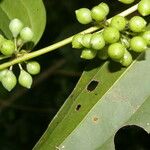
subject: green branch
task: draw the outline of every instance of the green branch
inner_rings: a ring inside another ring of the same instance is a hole
[[[0,65],[0,70],[1,70],[8,67],[18,63],[21,63],[22,62],[33,58],[47,53],[62,47],[63,46],[67,45],[67,44],[71,43],[73,36],[72,36],[68,38],[59,42],[49,46],[41,49],[34,52],[29,53],[14,59],[14,60],[9,61]],[[119,15],[124,16],[126,16],[136,11],[137,9],[137,4],[132,7],[119,14]],[[98,26],[93,26],[95,27],[90,27],[90,28],[81,32],[82,33],[91,33],[96,31],[100,29],[102,27]],[[106,21],[110,22],[111,18]]]

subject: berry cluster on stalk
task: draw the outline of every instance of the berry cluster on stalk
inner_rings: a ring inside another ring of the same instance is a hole
[[[0,35],[0,50],[1,54],[0,58],[1,60],[7,58],[16,58],[21,56],[28,52],[28,51],[23,49],[24,44],[31,42],[34,36],[34,34],[31,28],[29,27],[24,27],[22,21],[16,18],[12,20],[11,19],[9,26],[9,28],[13,36],[13,40],[9,40],[7,39],[2,35]],[[23,70],[22,64],[18,64],[20,71],[18,79],[19,84],[24,87],[29,88],[31,87],[33,81],[32,76],[38,74],[40,71],[40,64],[36,61],[28,61],[24,63],[26,67],[26,71],[24,68]],[[17,78],[15,74],[13,72],[13,66],[9,67],[11,68],[7,68],[3,70],[0,70],[0,80],[4,88],[10,91],[16,86],[17,82]]]
[[[95,58],[96,56],[101,59],[104,60],[110,58],[114,61],[118,62],[122,64],[122,66],[128,67],[132,62],[133,60],[132,55],[132,51],[139,53],[144,52],[150,45],[150,29],[146,26],[148,25],[147,21],[141,16],[146,16],[150,15],[150,0],[141,0],[138,5],[138,9],[139,15],[135,16],[134,16],[128,20],[128,19],[122,16],[118,15],[114,16],[109,23],[105,20],[109,12],[109,6],[105,3],[103,2],[99,4],[100,5],[94,7],[90,10],[86,8],[82,8],[78,10],[76,10],[76,17],[78,21],[82,24],[87,24],[92,22],[96,22],[99,25],[103,25],[104,29],[95,33],[84,34],[82,33],[78,34],[73,37],[72,43],[72,47],[76,49],[82,49],[80,57],[84,59],[90,60]],[[122,0],[118,0],[121,2],[127,4],[133,3],[134,1],[135,0],[130,0],[126,1]]]

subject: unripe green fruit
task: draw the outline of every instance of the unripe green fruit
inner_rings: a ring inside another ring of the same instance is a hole
[[[106,3],[102,2],[97,6],[99,6],[103,7],[106,13],[107,16],[109,13],[109,7]]]
[[[34,35],[32,30],[30,29],[32,28],[26,27],[25,27],[21,30],[20,35],[21,39],[25,42],[28,42],[32,40]]]
[[[76,17],[79,23],[84,24],[88,24],[92,22],[91,11],[87,8],[81,8],[75,11]]]
[[[136,0],[117,0],[125,4],[130,4],[134,2]]]
[[[124,55],[121,59],[120,62],[123,66],[128,67],[132,62],[133,61],[132,56],[126,49]]]
[[[13,42],[10,40],[4,40],[1,46],[1,53],[4,55],[8,56],[13,54],[15,50],[15,46]]]
[[[83,59],[91,60],[91,59],[95,58],[97,51],[90,49],[84,49],[84,51],[83,49],[80,57]]]
[[[132,17],[129,21],[129,26],[130,30],[132,30],[134,32],[141,32],[145,29],[147,22],[144,20],[145,19],[139,16],[136,16]]]
[[[0,73],[0,81],[1,81],[3,77],[4,77],[8,70],[9,69],[3,69],[5,70],[1,70]]]
[[[83,48],[82,42],[83,34],[77,34],[73,37],[72,42],[72,48],[80,49]]]
[[[22,29],[23,28],[23,24],[19,19],[15,18],[16,19],[11,20],[9,26],[9,28],[12,33],[14,38],[16,38]]]
[[[139,13],[143,16],[147,16],[150,15],[150,0],[141,0],[138,5],[138,9]]]
[[[143,38],[139,36],[136,36],[132,38],[130,42],[130,46],[131,50],[135,51],[136,52],[144,52],[142,51],[146,50],[147,46],[147,44],[144,38]]]
[[[100,50],[105,46],[105,42],[103,37],[101,33],[95,33],[92,35],[91,42],[92,49],[96,50]]]
[[[20,73],[18,80],[18,81],[20,85],[29,89],[31,88],[32,82],[33,82],[32,77],[30,74],[23,70],[21,70]]]
[[[32,62],[28,62],[26,66],[27,71],[31,74],[34,75],[38,74],[39,72],[40,74],[40,70],[41,68],[39,63],[35,61],[30,61]]]
[[[108,27],[104,29],[103,34],[104,40],[108,43],[114,43],[118,41],[119,41],[120,35],[119,31],[115,28],[113,27]]]
[[[142,35],[142,36],[145,40],[146,41],[148,46],[150,46],[150,29],[149,31],[145,31]]]
[[[126,26],[127,22],[125,18],[122,16],[116,15],[118,16],[114,16],[111,21],[110,24],[110,26],[114,27],[120,31],[124,30]]]
[[[114,60],[118,60],[122,58],[125,52],[125,47],[120,43],[115,43],[111,44],[108,48],[108,53],[109,57],[113,59]]]
[[[8,70],[3,77],[1,81],[3,86],[5,86],[3,87],[9,91],[11,91],[15,86],[17,82],[16,76],[14,74],[11,70]]]
[[[108,57],[108,47],[107,46],[105,47],[101,50],[97,52],[97,57],[102,60],[106,60]]]
[[[82,40],[82,45],[86,48],[91,48],[91,43],[90,43],[92,35],[93,34],[88,33],[90,34],[87,34],[83,35]]]
[[[98,22],[101,21],[103,21],[106,17],[107,14],[105,10],[102,6],[97,6],[93,7],[91,11],[91,15],[94,20]]]

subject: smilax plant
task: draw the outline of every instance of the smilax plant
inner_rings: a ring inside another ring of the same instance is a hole
[[[150,44],[150,28],[149,24],[150,8],[150,0],[139,0],[137,4],[135,0],[118,0],[119,2],[129,6],[133,4],[130,8],[108,19],[108,15],[110,14],[110,7],[106,2],[101,2],[91,8],[80,8],[74,11],[77,22],[84,26],[92,26],[87,29],[61,41],[47,47],[32,52],[32,50],[41,37],[44,30],[46,17],[42,0],[31,1],[27,0],[18,1],[20,5],[17,9],[9,0],[0,1],[0,7],[8,13],[6,14],[1,13],[3,18],[7,18],[4,22],[1,19],[0,26],[0,58],[1,62],[0,67],[0,80],[3,86],[6,90],[11,91],[17,84],[17,82],[23,87],[30,89],[32,86],[34,76],[40,73],[41,68],[40,63],[32,59],[55,50],[68,44],[72,44],[72,50],[80,52],[80,58],[85,60],[91,63],[96,62],[102,62],[98,66],[88,69],[84,72],[73,93],[68,99],[54,119],[43,136],[34,148],[36,150],[52,150],[56,149],[61,150],[77,150],[79,149],[84,150],[109,149],[107,144],[111,141],[114,134],[122,125],[130,124],[133,120],[144,127],[149,125],[149,120],[138,122],[141,118],[139,111],[140,106],[146,107],[145,102],[149,97],[149,83],[145,82],[150,78],[150,73],[144,68],[149,67],[149,63],[147,61],[150,57],[148,51]],[[19,70],[18,76],[14,69],[15,64]],[[14,14],[10,9],[17,10]],[[137,115],[139,119],[134,119],[135,115]],[[140,110],[144,115],[144,109]],[[114,64],[119,67],[114,68]],[[144,93],[138,92],[134,92],[138,90]],[[12,8],[6,7],[12,5]]]
[[[24,49],[23,50],[23,46],[31,42],[34,37],[34,34],[31,28],[27,26],[24,26],[24,24],[20,19],[16,18],[12,19],[8,25],[14,39],[8,39],[1,35],[0,36],[0,51],[2,54],[1,59],[10,58],[14,58],[10,61],[0,65],[1,73],[1,81],[4,87],[9,91],[10,91],[16,86],[17,80],[13,71],[13,65],[17,63],[20,69],[20,74],[18,80],[20,85],[27,88],[30,88],[32,84],[32,75],[38,74],[40,71],[40,63],[33,61],[26,61],[32,58],[43,54],[56,49],[69,43],[72,42],[72,47],[78,49],[82,49],[80,58],[89,60],[94,59],[97,55],[99,59],[105,60],[109,58],[109,57],[113,60],[122,64],[122,66],[128,67],[133,61],[132,55],[132,51],[140,53],[146,50],[150,43],[150,32],[147,28],[148,22],[141,16],[149,16],[150,4],[149,0],[140,0],[139,4],[122,13],[115,16],[108,20],[106,19],[109,12],[109,6],[103,2],[98,5],[93,7],[91,10],[87,8],[81,8],[75,11],[76,17],[79,22],[84,25],[89,23],[97,25],[88,29],[78,34],[63,41],[59,42],[55,44],[32,53]],[[128,20],[125,16],[137,10],[138,9],[140,16],[134,16]],[[120,0],[120,2],[128,4],[135,2],[130,0],[129,1]],[[27,71],[25,71],[22,66],[24,62],[25,63]],[[104,26],[103,30],[98,31],[98,30]],[[7,71],[5,69],[10,67]]]

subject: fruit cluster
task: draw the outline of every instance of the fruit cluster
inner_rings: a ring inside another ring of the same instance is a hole
[[[20,56],[25,54],[27,51],[22,49],[23,45],[27,43],[27,42],[31,42],[34,36],[32,29],[29,27],[24,27],[23,23],[18,19],[16,18],[12,20],[11,19],[9,26],[9,28],[13,36],[13,40],[9,40],[4,37],[5,36],[0,35],[0,51],[2,55],[1,56],[2,59],[9,58],[9,57],[14,58],[20,57]],[[29,88],[31,87],[33,81],[32,80],[32,76],[30,75],[35,75],[39,73],[40,71],[40,65],[38,62],[34,61],[28,61],[30,62],[25,62],[27,71],[24,70],[21,64],[17,64],[19,65],[20,73],[18,79],[19,84],[24,87]],[[17,83],[17,79],[14,73],[13,72],[13,66],[12,66],[8,69],[0,70],[0,80],[5,89],[6,89],[9,91],[10,91],[15,87]]]
[[[147,23],[145,19],[143,17],[139,16],[135,16],[128,20],[124,17],[119,15],[114,16],[109,23],[105,21],[106,15],[109,12],[109,8],[107,4],[105,3],[100,3],[99,5],[94,7],[92,10],[87,12],[86,8],[82,8],[76,11],[76,17],[79,22],[83,24],[86,24],[91,22],[91,18],[89,22],[89,16],[95,20],[96,22],[98,21],[102,23],[103,23],[104,29],[95,33],[83,34],[78,34],[73,37],[72,43],[72,47],[78,49],[82,49],[81,56],[80,55],[81,58],[89,60],[95,58],[96,56],[101,59],[104,60],[110,57],[113,61],[120,62],[123,66],[127,67],[131,64],[133,60],[131,55],[132,51],[139,53],[140,53],[146,50],[149,45],[150,47],[150,29],[147,28]],[[146,11],[150,9],[150,5],[148,5],[150,2],[149,0],[141,0],[139,4],[138,5],[138,11],[139,11],[141,15],[145,16],[150,15],[150,12]],[[145,14],[143,9],[141,9],[141,4],[146,4],[145,9]],[[103,9],[103,13],[97,10],[102,9],[102,5],[104,9],[105,7],[105,12]],[[86,19],[86,15],[87,17],[88,15],[87,20]],[[106,12],[107,9],[107,13]]]

